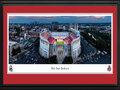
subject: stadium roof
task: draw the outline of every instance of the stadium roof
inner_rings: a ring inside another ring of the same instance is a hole
[[[50,36],[51,35],[47,32],[43,32],[41,35],[43,38],[48,39]]]
[[[63,41],[68,44],[70,44],[72,40],[71,39],[70,37],[67,38]]]
[[[50,44],[54,44],[56,40],[52,37],[49,37],[48,40]]]
[[[72,40],[78,37],[74,34],[72,33],[71,32],[70,36]]]

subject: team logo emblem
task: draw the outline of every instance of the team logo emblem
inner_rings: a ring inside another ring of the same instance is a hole
[[[107,71],[109,71],[110,73],[111,69],[111,66],[109,65],[107,69]]]
[[[13,69],[11,64],[9,67],[9,71],[11,71],[12,73]]]

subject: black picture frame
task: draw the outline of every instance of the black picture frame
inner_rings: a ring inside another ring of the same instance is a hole
[[[35,1],[29,0],[2,0],[0,3],[0,89],[19,89],[17,88],[22,89],[56,89],[54,90],[59,89],[99,89],[97,88],[102,89],[120,89],[120,61],[120,57],[119,52],[120,54],[120,47],[119,49],[120,43],[120,24],[119,26],[120,22],[120,1],[118,0],[89,0],[90,1],[86,0],[73,0],[75,1],[71,0],[33,0]],[[113,5],[117,6],[117,83],[119,84],[115,85],[4,85],[3,82],[3,39],[4,41],[3,34],[3,6],[24,6],[22,5],[31,6],[39,5],[42,6],[46,5],[49,6],[61,6],[65,5],[67,6],[71,5],[76,6],[76,5],[85,6],[85,5],[90,6],[96,6],[96,5],[100,6],[104,6],[104,5],[106,6]]]

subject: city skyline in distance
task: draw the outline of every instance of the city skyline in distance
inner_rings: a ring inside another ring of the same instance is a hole
[[[111,23],[111,16],[9,16],[9,23],[32,23],[32,22],[47,23],[57,22],[62,23]]]

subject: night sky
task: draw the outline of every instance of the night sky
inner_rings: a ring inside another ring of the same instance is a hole
[[[53,22],[66,23],[111,23],[111,16],[9,16],[9,23],[31,23],[36,21],[40,23],[49,23]]]

